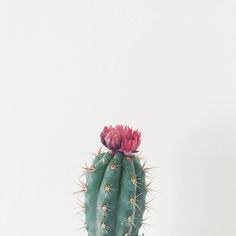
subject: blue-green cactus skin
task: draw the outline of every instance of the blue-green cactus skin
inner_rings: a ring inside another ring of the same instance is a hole
[[[134,155],[131,157],[126,157],[122,152],[117,152],[114,156],[108,152],[99,154],[93,160],[92,168],[86,173],[86,180],[87,190],[85,194],[85,220],[86,228],[88,232],[88,236],[138,236],[139,229],[142,225],[143,215],[145,208],[145,202],[147,191],[145,176],[145,172],[142,167],[138,158]]]
[[[134,225],[136,225],[136,227],[133,227],[131,232],[130,236],[136,236],[138,235],[138,231],[142,224],[143,216],[145,209],[146,199],[147,191],[145,173],[142,166],[141,165],[139,159],[135,158],[134,160],[134,164],[137,181],[137,185],[136,198],[137,206],[139,206],[137,211],[135,213],[134,221]]]

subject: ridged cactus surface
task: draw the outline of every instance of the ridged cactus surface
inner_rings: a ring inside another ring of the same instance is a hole
[[[142,224],[144,211],[145,211],[146,205],[147,186],[145,176],[145,168],[141,165],[140,160],[137,154],[137,149],[140,143],[141,133],[126,126],[124,127],[119,125],[114,127],[105,127],[101,135],[101,142],[109,149],[107,152],[99,153],[95,156],[91,166],[85,168],[86,176],[86,182],[83,187],[83,191],[85,194],[85,201],[84,205],[85,213],[85,226],[89,236],[138,236],[139,230]]]

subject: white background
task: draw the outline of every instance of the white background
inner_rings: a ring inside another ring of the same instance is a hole
[[[130,125],[141,130],[143,135],[142,144],[143,155],[151,166],[158,166],[153,172],[154,189],[159,192],[150,196],[154,210],[148,215],[151,226],[146,227],[145,236],[236,236],[236,230],[236,98],[236,2],[232,0],[154,0],[150,1],[132,0],[107,1],[71,0],[12,1],[0,0],[0,236],[71,236],[82,235],[77,229],[80,223],[81,216],[75,216],[73,191],[77,190],[75,184],[81,172],[80,165],[85,161],[90,162],[92,157],[88,152],[95,152],[100,146],[99,134],[104,125],[121,123]]]

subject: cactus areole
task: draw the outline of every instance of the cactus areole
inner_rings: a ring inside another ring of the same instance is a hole
[[[147,186],[145,178],[145,168],[142,166],[138,157],[138,150],[141,140],[141,134],[138,130],[134,130],[127,126],[118,125],[114,127],[110,126],[104,128],[100,136],[102,144],[108,148],[108,151],[104,152],[99,152],[95,157],[91,166],[85,168],[86,178],[86,182],[84,186],[85,200],[84,206],[85,212],[85,226],[89,236],[138,236],[139,230],[142,224],[146,203],[145,201],[147,193]]]

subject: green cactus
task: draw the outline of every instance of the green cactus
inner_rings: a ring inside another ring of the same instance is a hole
[[[121,152],[117,152],[113,155],[109,152],[97,154],[94,159],[91,167],[86,169],[85,213],[85,224],[88,232],[88,236],[138,236],[139,229],[142,224],[143,215],[145,208],[145,202],[147,191],[144,168],[142,166],[138,157],[133,154],[128,157]]]
[[[107,152],[99,152],[95,157],[91,166],[85,166],[86,182],[81,184],[81,190],[85,195],[85,202],[83,206],[85,213],[85,227],[88,232],[88,236],[138,236],[139,230],[143,222],[143,215],[147,205],[146,200],[146,196],[150,185],[146,183],[146,172],[150,169],[140,164],[140,159],[137,154],[139,146],[141,142],[141,134],[138,130],[134,130],[127,126],[118,125],[114,127],[111,126],[107,127],[105,126],[100,136],[102,144],[109,149]]]

